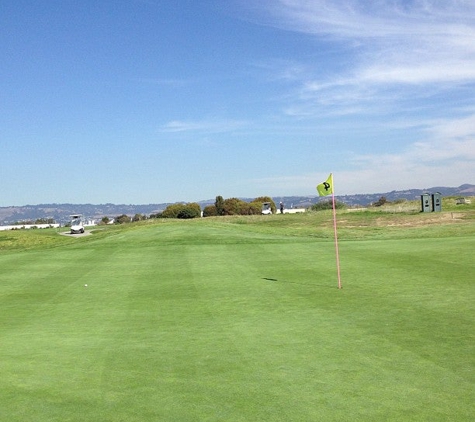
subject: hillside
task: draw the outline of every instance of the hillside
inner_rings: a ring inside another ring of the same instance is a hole
[[[163,210],[171,203],[141,204],[69,204],[53,204],[28,205],[20,206],[0,207],[0,224],[10,224],[16,222],[34,220],[41,218],[51,218],[60,223],[68,222],[71,214],[78,213],[92,219],[99,219],[105,216],[113,217],[123,214],[132,216],[136,214],[149,215]],[[439,192],[444,196],[475,196],[475,185],[469,184],[464,184],[458,187],[435,187],[427,189],[416,189],[369,194],[341,195],[336,195],[336,199],[350,206],[365,206],[374,202],[383,196],[389,201],[394,201],[400,199],[414,200],[419,198],[422,193],[429,192]],[[315,195],[313,196],[274,196],[274,202],[283,202],[287,208],[309,207],[323,199]],[[214,203],[214,199],[199,201],[202,208]],[[241,198],[248,201],[254,198]]]

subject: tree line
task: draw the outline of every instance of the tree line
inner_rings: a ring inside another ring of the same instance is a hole
[[[203,217],[233,215],[258,215],[262,213],[262,207],[263,203],[269,203],[274,214],[276,211],[276,206],[272,198],[265,196],[256,198],[250,202],[247,202],[238,198],[231,198],[225,199],[221,196],[217,196],[214,204],[206,206],[203,211]]]
[[[119,224],[144,220],[148,218],[165,218],[188,219],[200,217],[210,217],[234,215],[260,215],[262,212],[262,207],[263,203],[269,203],[273,215],[278,211],[275,203],[271,197],[267,196],[263,196],[256,198],[249,202],[234,197],[225,199],[221,196],[216,196],[214,204],[206,205],[203,210],[198,203],[177,203],[168,205],[164,211],[154,214],[152,214],[148,217],[141,214],[136,214],[133,218],[124,214],[114,218],[114,223]],[[318,211],[332,209],[332,201],[321,201],[309,207],[311,211]],[[348,206],[341,201],[335,201],[335,207],[339,210]],[[105,217],[102,220],[103,225],[109,223],[109,218]]]
[[[200,205],[196,202],[192,203],[177,203],[169,205],[161,212],[147,216],[141,214],[137,214],[133,217],[123,214],[114,218],[114,223],[119,224],[144,220],[148,218],[167,218],[188,219],[200,217],[224,216],[229,215],[259,215],[262,211],[262,204],[266,202],[270,204],[272,212],[276,213],[276,206],[273,200],[268,196],[264,196],[256,198],[250,202],[247,202],[238,198],[231,198],[225,199],[221,196],[217,196],[214,203],[207,206],[202,210]],[[102,224],[108,224],[111,220],[105,216],[101,221]]]

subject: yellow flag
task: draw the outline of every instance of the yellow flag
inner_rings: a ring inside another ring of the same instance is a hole
[[[319,196],[326,196],[333,193],[333,177],[331,172],[330,174],[326,181],[320,184],[318,184],[316,188],[319,194]]]

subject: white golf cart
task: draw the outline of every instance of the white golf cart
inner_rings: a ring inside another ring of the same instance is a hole
[[[70,233],[73,234],[80,234],[84,233],[84,228],[82,220],[82,215],[71,215],[71,224]]]
[[[262,203],[262,209],[261,214],[266,215],[272,215],[271,203],[269,202],[266,202]]]

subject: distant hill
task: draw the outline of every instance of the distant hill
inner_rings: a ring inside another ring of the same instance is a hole
[[[51,218],[60,223],[65,223],[70,221],[70,215],[75,214],[82,214],[84,217],[92,219],[100,219],[105,216],[112,218],[124,214],[132,216],[139,214],[148,215],[159,212],[165,209],[168,204],[157,204],[137,205],[127,204],[72,204],[68,203],[64,204],[45,204],[7,207],[0,207],[0,224],[11,224],[15,222],[32,220],[33,221],[40,218]]]
[[[22,221],[34,221],[41,218],[51,218],[60,223],[68,222],[71,214],[81,214],[90,219],[100,219],[105,216],[112,218],[124,214],[132,216],[136,214],[148,215],[157,213],[164,210],[171,203],[149,204],[142,205],[124,204],[56,204],[50,204],[28,205],[22,206],[0,207],[0,224],[10,224]],[[464,184],[458,187],[435,187],[428,189],[415,189],[382,193],[347,195],[335,196],[337,200],[345,203],[350,206],[365,206],[375,202],[383,196],[389,201],[394,201],[400,199],[412,200],[420,198],[421,194],[428,192],[432,193],[439,192],[444,196],[475,196],[475,185]],[[329,198],[321,197],[316,196],[285,196],[273,198],[276,203],[282,201],[287,208],[304,208]],[[202,208],[214,203],[214,199],[199,201]],[[243,200],[250,201],[255,198],[242,198]]]

